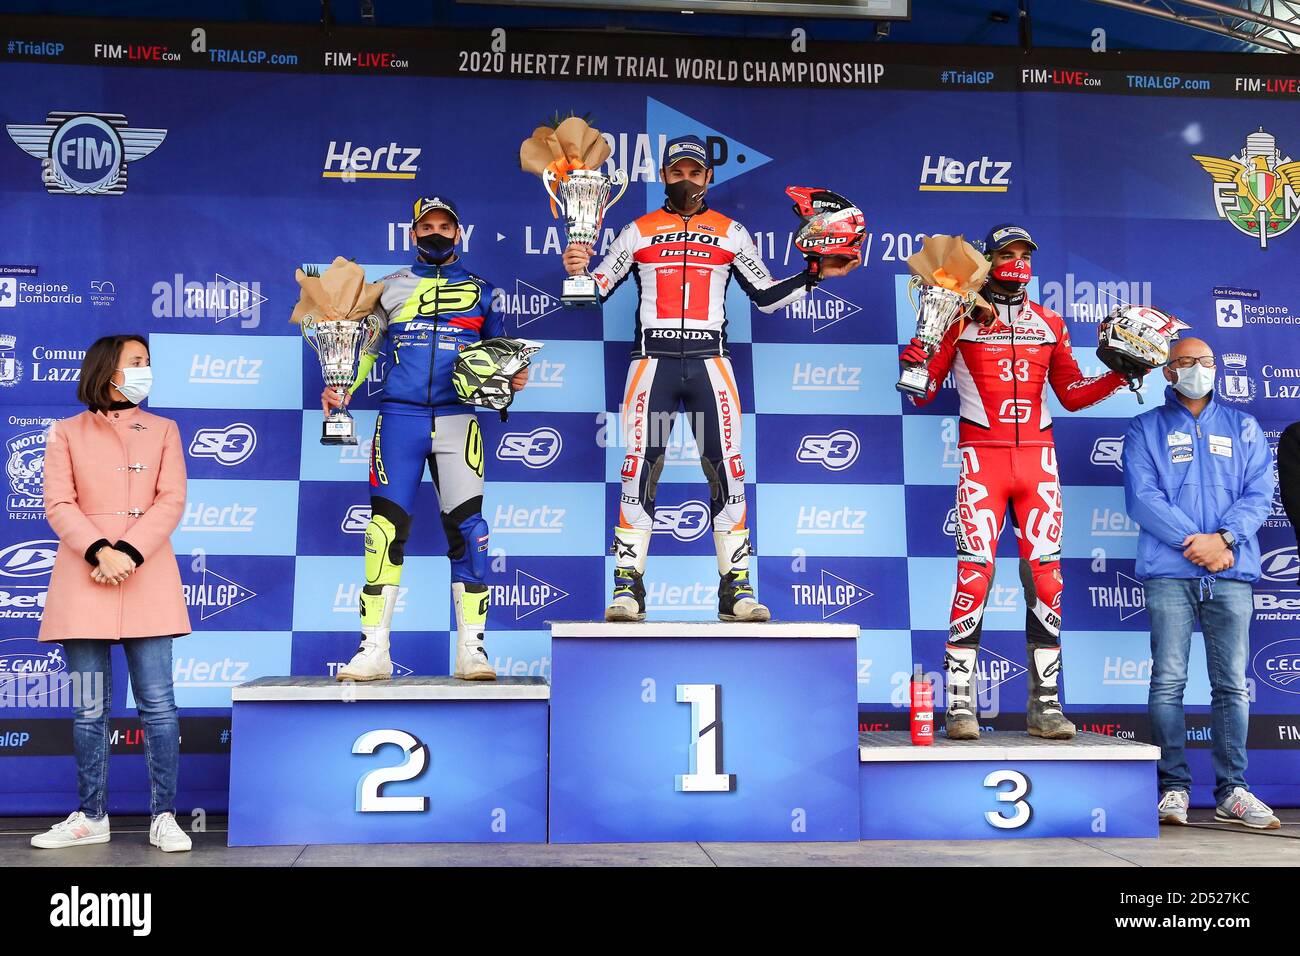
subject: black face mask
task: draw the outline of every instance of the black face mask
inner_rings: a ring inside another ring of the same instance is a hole
[[[674,209],[683,210],[693,205],[703,197],[706,188],[687,180],[681,180],[671,183],[665,184],[664,190],[670,204]]]
[[[424,258],[436,264],[441,264],[450,258],[454,250],[455,240],[441,234],[434,233],[418,237],[417,246],[420,253]]]

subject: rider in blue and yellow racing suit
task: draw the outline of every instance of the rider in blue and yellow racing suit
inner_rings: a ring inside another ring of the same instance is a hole
[[[385,277],[379,312],[391,359],[370,454],[371,517],[365,533],[365,583],[361,598],[362,642],[350,663],[336,674],[339,680],[382,680],[392,677],[389,637],[416,496],[427,462],[435,488],[447,538],[458,640],[453,676],[470,680],[495,680],[495,672],[483,648],[488,595],[485,579],[489,528],[481,513],[484,478],[483,442],[474,410],[459,402],[452,384],[452,369],[460,351],[479,340],[505,335],[503,317],[494,308],[495,288],[465,267],[454,248],[462,237],[456,206],[441,197],[421,197],[414,205],[412,239],[419,252],[415,263]],[[325,410],[345,403],[368,375],[377,357],[373,352],[362,357],[357,376],[346,397],[327,387],[321,398]],[[523,370],[511,384],[521,390],[528,374]]]

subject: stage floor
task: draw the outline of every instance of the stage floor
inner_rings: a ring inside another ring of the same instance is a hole
[[[705,843],[548,845],[438,844],[343,846],[226,847],[225,817],[211,819],[208,832],[195,834],[193,852],[165,854],[148,844],[148,820],[142,817],[114,817],[111,843],[58,851],[31,849],[30,836],[57,821],[53,818],[0,818],[0,868],[32,866],[247,866],[251,867],[380,866],[1038,866],[1103,867],[1295,866],[1300,859],[1300,809],[1277,810],[1283,828],[1267,832],[1213,822],[1212,810],[1193,810],[1189,827],[1161,827],[1159,839],[1062,839],[983,841],[881,841],[799,844]]]

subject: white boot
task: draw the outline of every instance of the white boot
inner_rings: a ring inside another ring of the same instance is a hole
[[[398,585],[384,585],[380,595],[371,595],[363,593],[361,597],[362,641],[357,651],[349,663],[336,673],[336,681],[370,681],[391,679],[393,671],[389,640],[391,621],[398,594]]]
[[[748,529],[739,529],[728,532],[717,532],[713,534],[720,578],[719,593],[719,618],[724,621],[749,622],[764,622],[770,619],[770,610],[757,600],[749,576],[749,562],[750,550]]]
[[[615,527],[613,546],[616,561],[613,597],[605,612],[605,620],[609,622],[636,622],[645,620],[645,592],[642,580],[652,531]]]
[[[948,644],[945,648],[944,664],[945,676],[945,698],[946,702],[945,729],[947,737],[953,740],[979,740],[980,732],[976,711],[975,681],[978,647],[958,646]]]
[[[478,681],[494,681],[497,675],[486,654],[484,643],[484,632],[488,603],[488,592],[467,592],[463,582],[452,582],[452,593],[457,625],[457,645],[454,672],[453,676],[459,679]]]

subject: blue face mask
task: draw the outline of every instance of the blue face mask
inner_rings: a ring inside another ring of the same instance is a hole
[[[1213,387],[1215,379],[1215,370],[1211,368],[1205,368],[1198,363],[1188,368],[1175,370],[1177,379],[1173,386],[1178,392],[1191,399],[1200,399],[1209,394]]]
[[[121,369],[124,379],[123,385],[112,386],[128,401],[138,406],[149,394],[153,379],[151,367],[146,366],[141,367],[129,367]]]
[[[455,240],[441,234],[434,233],[418,237],[417,242],[417,247],[421,255],[427,260],[436,264],[440,264],[446,262],[454,252]]]

